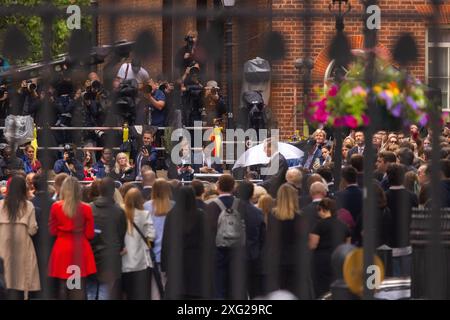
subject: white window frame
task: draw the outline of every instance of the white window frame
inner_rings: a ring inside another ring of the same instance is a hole
[[[447,65],[448,71],[447,69],[448,78],[447,76],[448,81],[447,94],[447,108],[442,108],[442,112],[450,112],[450,42],[441,42],[433,43],[429,42],[429,34],[431,30],[428,28],[425,37],[425,79],[427,85],[429,85],[429,48],[437,47],[438,48],[447,48],[447,61],[448,59]],[[450,26],[443,26],[438,29],[446,30],[450,32]]]

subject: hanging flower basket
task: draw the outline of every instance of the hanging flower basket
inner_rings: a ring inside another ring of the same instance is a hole
[[[376,79],[372,88],[376,103],[374,103],[379,116],[377,129],[398,130],[411,124],[426,125],[429,119],[427,111],[429,104],[426,94],[426,87],[418,80],[398,70],[382,59],[376,57],[375,66]],[[324,88],[314,87],[314,100],[308,107],[306,111],[306,118],[313,125],[356,128],[367,126],[373,122],[368,115],[368,104],[369,86],[364,82],[365,57],[359,57],[350,67],[345,79],[339,84],[332,84]]]

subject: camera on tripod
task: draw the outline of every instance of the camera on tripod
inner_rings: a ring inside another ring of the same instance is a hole
[[[66,162],[69,164],[73,164],[75,160],[75,153],[74,146],[70,145],[71,144],[68,144],[64,145],[64,153],[67,153],[68,157],[67,156]]]
[[[263,98],[260,92],[256,91],[246,91],[243,96],[243,101],[245,102],[248,112],[248,122],[249,127],[256,130],[265,128],[266,123],[264,114],[265,110],[265,106]]]

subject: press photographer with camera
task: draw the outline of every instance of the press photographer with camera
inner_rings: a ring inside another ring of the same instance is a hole
[[[191,66],[187,68],[185,74],[183,75],[181,88],[182,94],[182,114],[183,124],[186,126],[194,126],[195,121],[202,121],[206,116],[204,105],[204,88],[199,78],[200,68],[198,63],[196,63]]]
[[[65,173],[76,178],[81,181],[84,179],[84,170],[83,165],[76,157],[75,153],[76,147],[70,144],[66,144],[64,147],[63,159],[60,159],[55,162],[53,170],[57,174],[61,173]]]
[[[85,82],[85,87],[81,97],[82,106],[81,110],[82,122],[82,126],[87,127],[91,127],[102,126],[104,119],[108,97],[106,92],[103,87],[102,83],[98,79],[90,80],[90,79]],[[101,137],[104,132],[92,131],[83,131],[83,141],[86,143],[92,143],[92,145],[97,145]]]
[[[128,63],[123,63],[120,68],[115,79],[118,80],[114,82],[116,86],[123,82],[127,80],[136,80],[138,84],[138,88],[141,89],[147,82],[150,79],[149,74],[142,66],[141,59],[134,58]]]
[[[226,128],[225,122],[226,116],[227,111],[225,101],[223,97],[220,92],[220,88],[215,80],[211,80],[207,82],[205,89],[205,102],[206,117],[205,122],[206,120],[206,126],[214,126],[216,122],[221,123]]]
[[[194,62],[198,62],[199,64],[203,64],[203,56],[202,49],[198,45],[198,35],[197,31],[190,30],[187,34],[184,39],[186,45],[180,49],[177,53],[175,62],[177,67],[179,70],[180,74],[183,74],[187,67],[191,66]]]
[[[149,116],[149,120],[148,124],[155,127],[164,127],[166,124],[167,115],[166,108],[166,97],[163,91],[159,90],[159,84],[152,79],[150,79],[144,87],[144,96],[148,102],[147,107]]]
[[[72,81],[68,75],[62,74],[60,79],[56,82],[54,86],[55,90],[53,94],[54,104],[54,108],[56,112],[56,122],[54,125],[58,127],[71,127],[72,125],[73,114],[76,109],[78,101],[75,98],[75,89]],[[72,138],[71,132],[65,131],[59,131],[54,134],[57,144],[62,145],[70,142]]]
[[[31,115],[31,112],[36,109],[35,105],[40,103],[40,96],[38,92],[37,79],[30,79],[28,80],[23,80],[20,87],[17,92],[18,96],[18,104],[19,110],[17,110],[18,115]]]

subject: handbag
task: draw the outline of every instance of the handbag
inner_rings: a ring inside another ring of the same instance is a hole
[[[153,246],[151,240],[144,235],[143,233],[133,221],[133,225],[137,232],[138,232],[142,239],[146,244],[149,250],[150,256],[154,266],[152,269],[153,275],[155,279],[158,289],[160,296],[163,297],[164,295],[164,287],[162,281],[161,274],[160,274],[158,266],[157,267],[156,257],[152,249]]]

